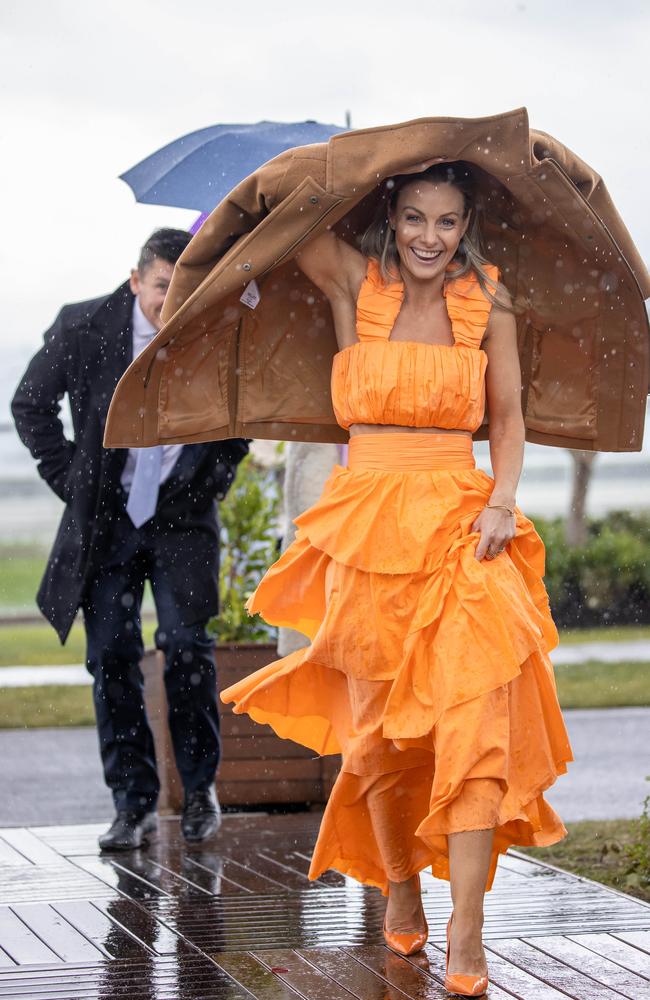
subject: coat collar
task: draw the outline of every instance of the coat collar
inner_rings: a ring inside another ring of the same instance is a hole
[[[475,161],[477,146],[484,150],[486,170],[499,177],[525,172],[531,168],[528,115],[525,107],[501,114],[475,119],[423,118],[393,125],[341,133],[331,137],[327,145],[327,191],[357,200],[365,182],[370,190],[380,181],[404,170],[406,166],[431,161],[443,162],[464,159]]]

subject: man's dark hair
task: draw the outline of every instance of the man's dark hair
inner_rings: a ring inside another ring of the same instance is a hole
[[[168,228],[162,228],[153,232],[141,249],[137,267],[138,271],[142,273],[150,266],[155,258],[159,258],[171,264],[175,264],[192,237],[190,233],[184,230]]]

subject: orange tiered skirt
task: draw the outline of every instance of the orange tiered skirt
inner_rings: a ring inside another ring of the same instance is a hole
[[[297,537],[265,576],[246,606],[272,624],[298,629],[312,644],[259,670],[221,693],[224,701],[288,738],[324,754],[342,753],[342,768],[325,811],[310,870],[312,879],[331,867],[386,892],[388,880],[400,881],[429,866],[437,877],[449,878],[447,833],[495,828],[490,889],[499,853],[514,845],[550,845],[567,833],[542,794],[572,759],[548,653],[558,642],[543,583],[544,547],[531,522],[517,511],[516,536],[502,555],[480,562],[473,556],[479,535],[471,527],[490,495],[494,482],[474,465],[471,439],[463,435],[398,432],[356,435],[350,441],[348,469],[336,465],[318,502],[296,519]]]

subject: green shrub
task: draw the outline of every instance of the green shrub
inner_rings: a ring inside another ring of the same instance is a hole
[[[632,842],[627,848],[627,853],[630,863],[630,868],[625,879],[625,885],[627,889],[644,889],[646,893],[650,891],[650,794],[645,798],[641,815],[635,824],[634,838]],[[650,782],[650,775],[645,779]]]
[[[270,565],[277,557],[277,526],[280,498],[280,475],[278,470],[264,467],[249,454],[239,465],[235,481],[220,507],[221,543],[220,575],[219,579],[220,613],[210,621],[209,630],[219,642],[270,641],[275,633],[259,616],[250,617],[245,609],[245,603]]]
[[[588,542],[581,547],[570,548],[565,541],[563,520],[536,519],[536,526],[546,546],[546,586],[556,622],[563,627],[583,627],[616,624],[637,624],[650,622],[650,515],[625,512],[612,512],[604,518],[590,520],[588,524]]]

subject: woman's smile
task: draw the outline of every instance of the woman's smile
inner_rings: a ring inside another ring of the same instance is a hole
[[[426,250],[422,248],[414,247],[409,248],[417,260],[422,263],[428,264],[437,262],[444,251],[442,250]]]

